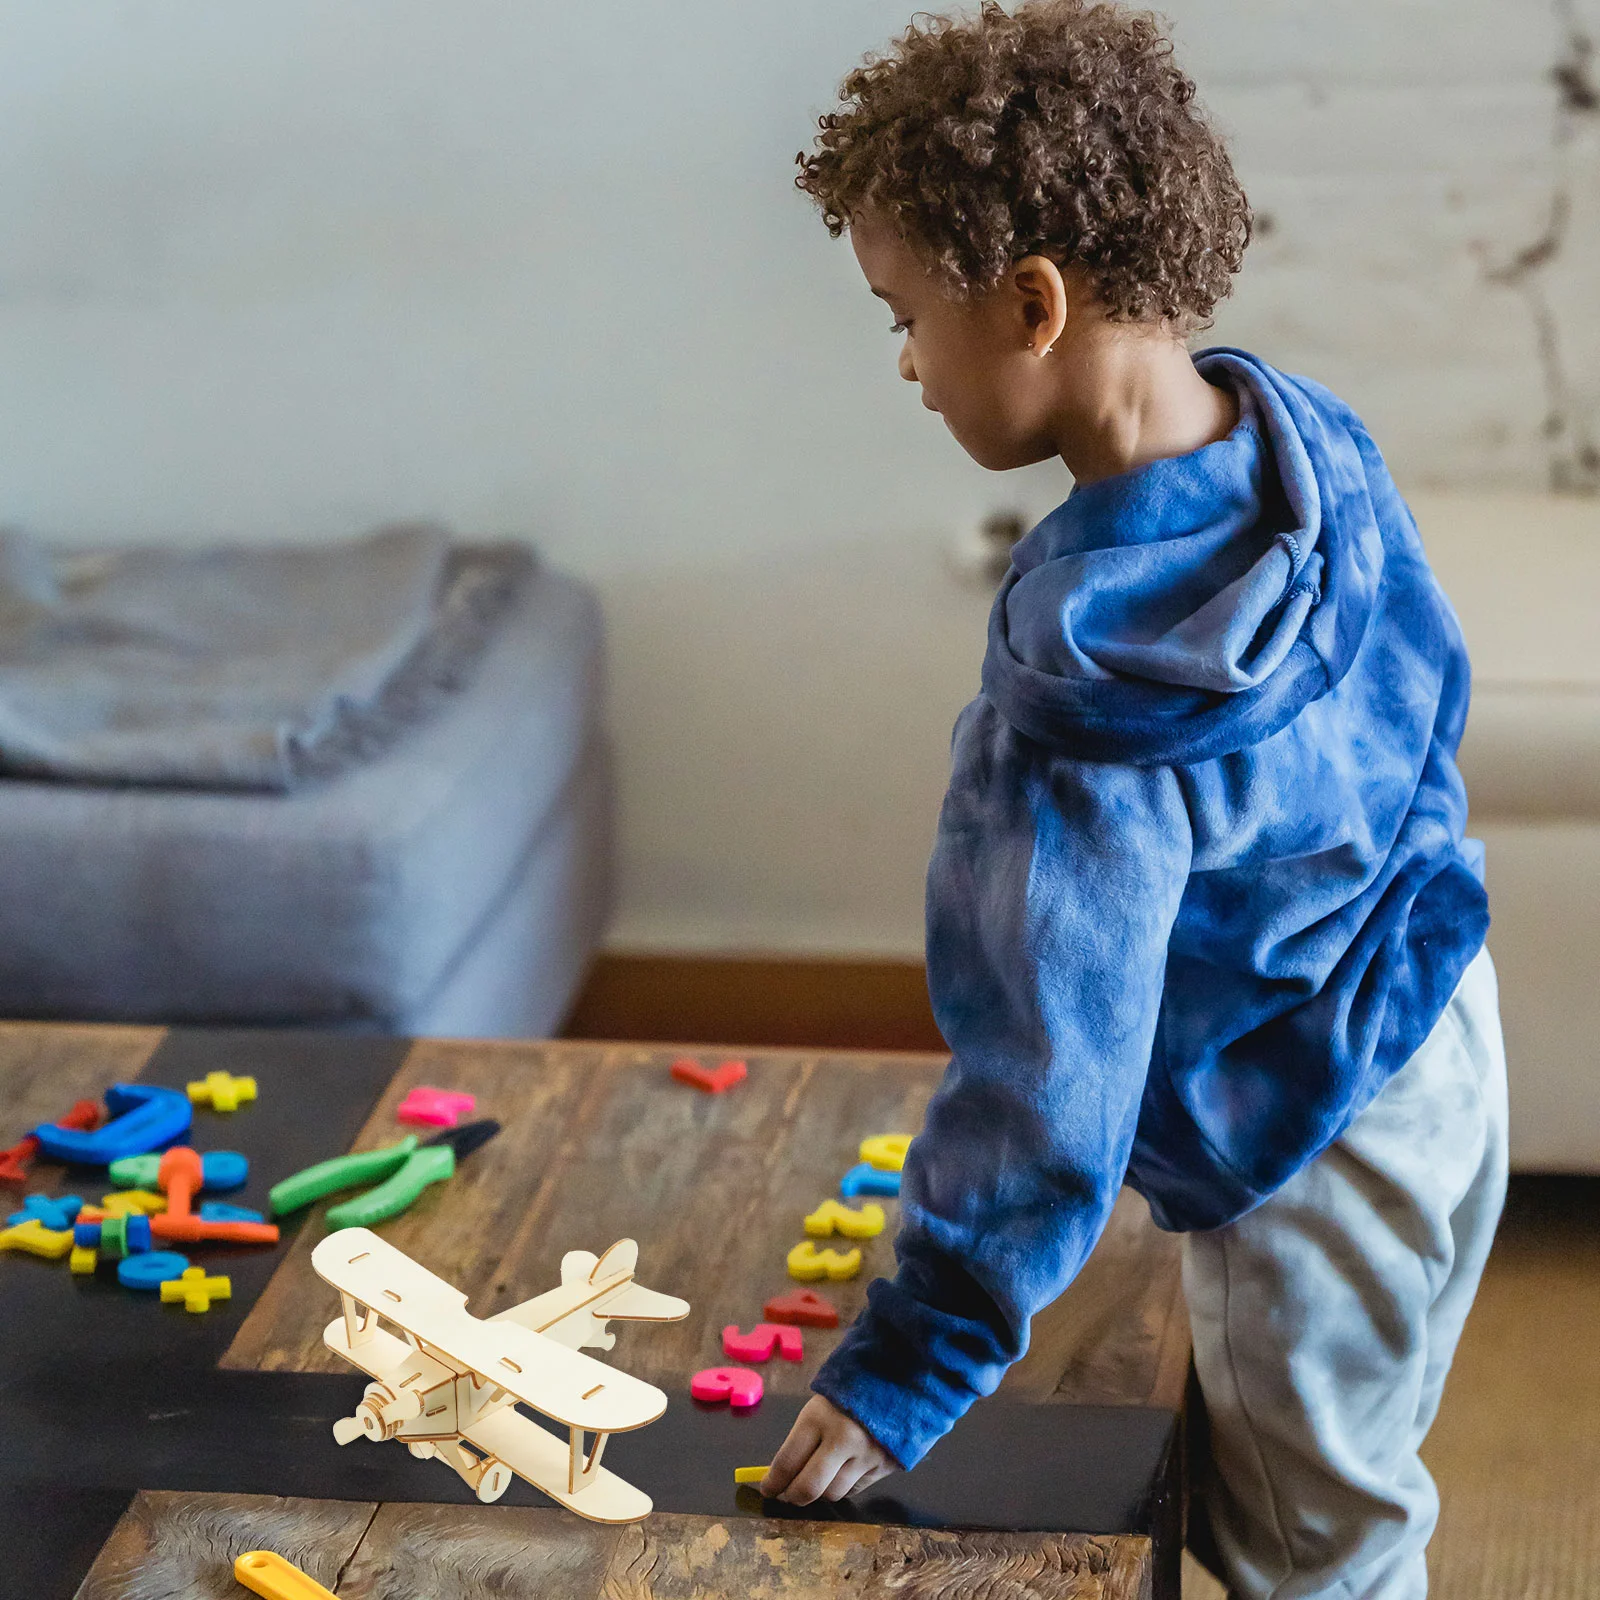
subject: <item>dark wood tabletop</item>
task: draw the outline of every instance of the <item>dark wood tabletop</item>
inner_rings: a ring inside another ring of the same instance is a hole
[[[1035,1321],[1029,1355],[901,1484],[869,1506],[794,1513],[734,1493],[728,1464],[767,1459],[839,1333],[807,1329],[805,1361],[764,1366],[768,1394],[751,1425],[703,1414],[683,1393],[694,1370],[723,1363],[720,1328],[760,1321],[764,1299],[789,1287],[784,1256],[870,1134],[916,1131],[943,1057],[743,1051],[750,1076],[728,1094],[708,1095],[672,1080],[668,1064],[687,1052],[714,1066],[726,1050],[580,1042],[382,1041],[307,1035],[0,1024],[0,1143],[116,1081],[179,1081],[212,1066],[256,1073],[261,1101],[230,1116],[197,1113],[196,1147],[244,1149],[256,1163],[248,1199],[312,1158],[394,1142],[398,1101],[416,1084],[470,1091],[503,1131],[380,1232],[400,1249],[466,1292],[471,1312],[483,1317],[556,1283],[562,1254],[637,1239],[640,1280],[691,1301],[688,1320],[654,1329],[621,1325],[607,1361],[669,1391],[662,1421],[615,1441],[616,1468],[645,1485],[660,1508],[644,1524],[602,1528],[516,1490],[496,1507],[466,1503],[454,1474],[391,1445],[332,1446],[330,1423],[353,1406],[365,1381],[321,1346],[337,1297],[310,1269],[309,1250],[324,1234],[319,1205],[275,1251],[232,1255],[236,1299],[192,1331],[114,1287],[71,1285],[117,1339],[184,1337],[161,1362],[184,1379],[191,1411],[172,1450],[143,1443],[131,1415],[79,1458],[100,1496],[137,1493],[96,1558],[80,1594],[236,1593],[226,1563],[244,1548],[274,1547],[343,1595],[552,1594],[579,1596],[968,1594],[1007,1574],[1016,1595],[1175,1596],[1182,1513],[1181,1424],[1189,1355],[1175,1240],[1156,1229],[1130,1192],[1073,1288]],[[0,1260],[0,1315],[23,1292],[70,1324],[64,1268],[37,1261]],[[894,1201],[857,1279],[822,1286],[849,1323],[873,1274],[893,1271]],[[25,1501],[71,1425],[71,1407],[50,1409],[45,1426],[60,1431],[12,1468]],[[1024,1483],[1016,1514],[1039,1504],[1038,1527],[996,1516],[984,1490]],[[265,1442],[228,1455],[216,1441],[259,1425]],[[1054,1519],[1104,1502],[1103,1525],[1074,1527]],[[71,1173],[41,1165],[38,1189],[61,1193]],[[1131,1470],[1139,1492],[1111,1491]]]

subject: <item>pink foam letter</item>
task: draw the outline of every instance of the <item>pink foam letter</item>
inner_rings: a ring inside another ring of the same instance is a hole
[[[725,1399],[735,1408],[748,1408],[760,1403],[764,1390],[763,1381],[759,1373],[743,1368],[735,1367],[716,1367],[702,1370],[694,1374],[691,1380],[691,1394],[693,1398],[707,1402],[717,1402]]]
[[[760,1322],[747,1334],[742,1334],[736,1324],[726,1326],[722,1332],[722,1342],[725,1353],[733,1360],[750,1362],[770,1360],[775,1346],[785,1360],[798,1361],[803,1358],[803,1338],[799,1327]]]
[[[396,1114],[398,1122],[420,1126],[455,1127],[462,1114],[469,1114],[475,1109],[475,1096],[469,1093],[450,1091],[420,1085],[411,1090],[398,1108]]]

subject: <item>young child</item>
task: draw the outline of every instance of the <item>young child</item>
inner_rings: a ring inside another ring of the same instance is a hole
[[[799,177],[904,333],[898,368],[976,461],[998,471],[1059,456],[1076,480],[1070,496],[1019,542],[993,608],[980,696],[960,715],[927,888],[927,983],[952,1061],[904,1167],[897,1276],[870,1285],[867,1308],[826,1363],[761,1488],[794,1504],[841,1497],[917,1460],[1026,1350],[1030,1318],[1063,1291],[1094,1246],[1124,1180],[1145,1196],[1159,1225],[1186,1233],[1184,1277],[1215,1465],[1204,1494],[1225,1579],[1240,1597],[1421,1597],[1437,1497],[1419,1456],[1505,1193],[1506,1088],[1479,847],[1462,836],[1467,801],[1454,758],[1468,703],[1468,665],[1455,617],[1430,573],[1414,523],[1360,419],[1327,389],[1236,349],[1186,350],[1241,264],[1251,212],[1154,18],[1086,0],[1035,0],[961,19],[926,19],[849,76]]]

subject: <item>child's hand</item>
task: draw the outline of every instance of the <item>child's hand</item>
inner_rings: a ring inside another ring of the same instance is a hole
[[[760,1485],[760,1493],[796,1505],[808,1505],[820,1497],[835,1502],[897,1470],[897,1464],[861,1426],[821,1395],[813,1395],[806,1403]]]

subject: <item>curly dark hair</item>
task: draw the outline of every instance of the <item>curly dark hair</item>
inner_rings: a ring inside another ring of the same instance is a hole
[[[1038,253],[1086,273],[1112,321],[1166,322],[1186,333],[1208,325],[1214,305],[1229,293],[1251,235],[1252,213],[1223,143],[1195,103],[1195,83],[1176,66],[1170,41],[1157,17],[1102,0],[1026,0],[1010,15],[994,0],[984,0],[975,17],[917,16],[886,54],[871,54],[842,81],[839,109],[820,118],[815,151],[798,155],[797,187],[814,197],[834,238],[867,209],[888,219],[957,300],[994,288],[1012,261]]]

